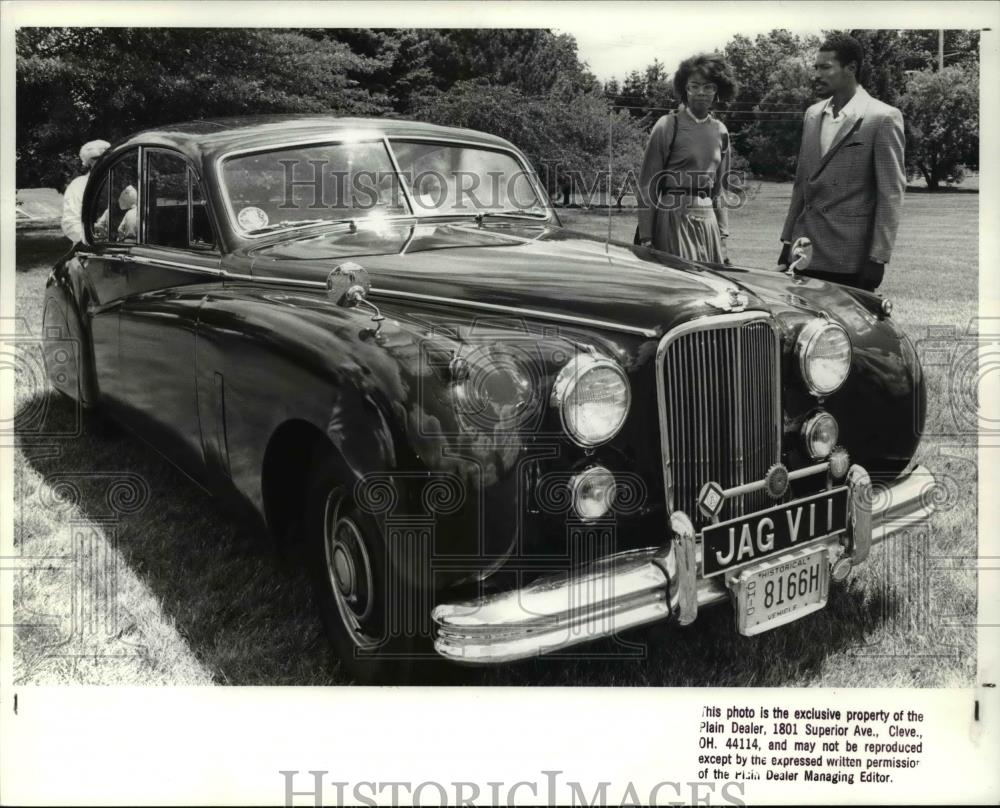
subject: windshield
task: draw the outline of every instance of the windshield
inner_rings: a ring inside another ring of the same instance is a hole
[[[402,176],[410,189],[413,203],[417,213],[442,215],[492,213],[521,213],[531,216],[547,216],[546,209],[536,193],[529,176],[513,155],[505,152],[469,146],[438,143],[393,140],[391,144]]]
[[[284,227],[350,219],[381,218],[411,213],[401,190],[384,142],[380,141],[299,146],[232,157],[223,162],[223,183],[228,202],[238,227],[247,234]]]
[[[302,145],[233,156],[224,160],[222,170],[223,189],[235,223],[245,235],[256,235],[275,230],[349,220],[359,223],[376,221],[392,216],[460,215],[547,218],[547,211],[526,171],[512,154],[490,149],[431,142],[392,141],[392,150],[399,167],[398,175],[383,140],[375,141]],[[401,178],[410,197],[400,186]]]

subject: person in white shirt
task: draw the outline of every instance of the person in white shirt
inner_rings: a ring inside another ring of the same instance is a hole
[[[791,200],[781,237],[783,245],[777,264],[784,269],[790,261],[790,244],[802,236],[812,241],[813,260],[802,274],[871,291],[880,286],[895,243],[906,184],[904,152],[904,122],[899,110],[870,96],[857,81],[863,62],[863,49],[856,39],[844,34],[833,34],[820,46],[815,65],[815,84],[819,95],[826,98],[807,109]]]
[[[104,140],[95,140],[84,144],[80,150],[79,156],[86,173],[73,179],[68,185],[64,194],[61,227],[63,234],[74,244],[83,242],[82,209],[83,196],[90,170],[104,152],[110,147],[110,143]]]

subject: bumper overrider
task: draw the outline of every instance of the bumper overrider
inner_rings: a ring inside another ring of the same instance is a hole
[[[866,562],[871,547],[896,532],[924,522],[935,509],[935,477],[922,465],[889,485],[874,484],[863,467],[852,465],[839,490],[846,488],[846,516],[832,533],[811,538],[793,547],[776,548],[725,570],[709,572],[703,556],[703,534],[696,531],[689,516],[677,510],[670,517],[667,541],[660,546],[621,552],[565,573],[539,578],[525,587],[461,602],[439,604],[433,611],[435,651],[452,661],[471,664],[496,664],[537,656],[655,622],[670,621],[685,627],[696,620],[700,608],[724,602],[741,603],[736,626],[744,634],[754,634],[762,628],[750,629],[741,588],[746,588],[747,572],[756,573],[809,556],[821,569],[823,586],[846,577],[852,567]],[[822,603],[770,620],[770,629],[825,606],[825,588]],[[722,491],[724,498],[735,497],[766,484],[762,481]],[[826,472],[829,480],[829,462],[788,474],[792,478]],[[814,518],[807,511],[809,498],[803,498],[794,520]],[[796,501],[780,507],[790,515]]]

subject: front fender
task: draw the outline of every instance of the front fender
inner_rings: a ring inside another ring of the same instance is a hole
[[[225,288],[208,295],[199,313],[197,352],[198,400],[207,460],[223,476],[228,476],[242,496],[264,516],[262,470],[270,437],[288,420],[308,423],[325,436],[339,458],[347,484],[355,490],[359,506],[369,510],[386,528],[432,524],[434,556],[451,556],[455,566],[479,567],[502,555],[510,544],[516,519],[511,507],[519,459],[526,448],[520,440],[498,428],[491,434],[466,429],[457,419],[451,396],[449,370],[435,358],[452,356],[460,347],[457,340],[418,323],[391,318],[384,321],[375,337],[370,316],[361,310],[341,308],[318,296],[245,288]]]
[[[43,354],[47,377],[54,388],[86,407],[96,406],[99,395],[90,336],[84,324],[82,296],[87,292],[80,271],[79,259],[71,256],[55,264],[46,282],[42,321]]]

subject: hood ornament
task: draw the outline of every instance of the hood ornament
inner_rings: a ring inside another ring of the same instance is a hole
[[[709,305],[726,312],[740,312],[744,310],[749,303],[748,296],[736,287],[727,287],[727,288],[714,297],[706,299],[704,302]]]

